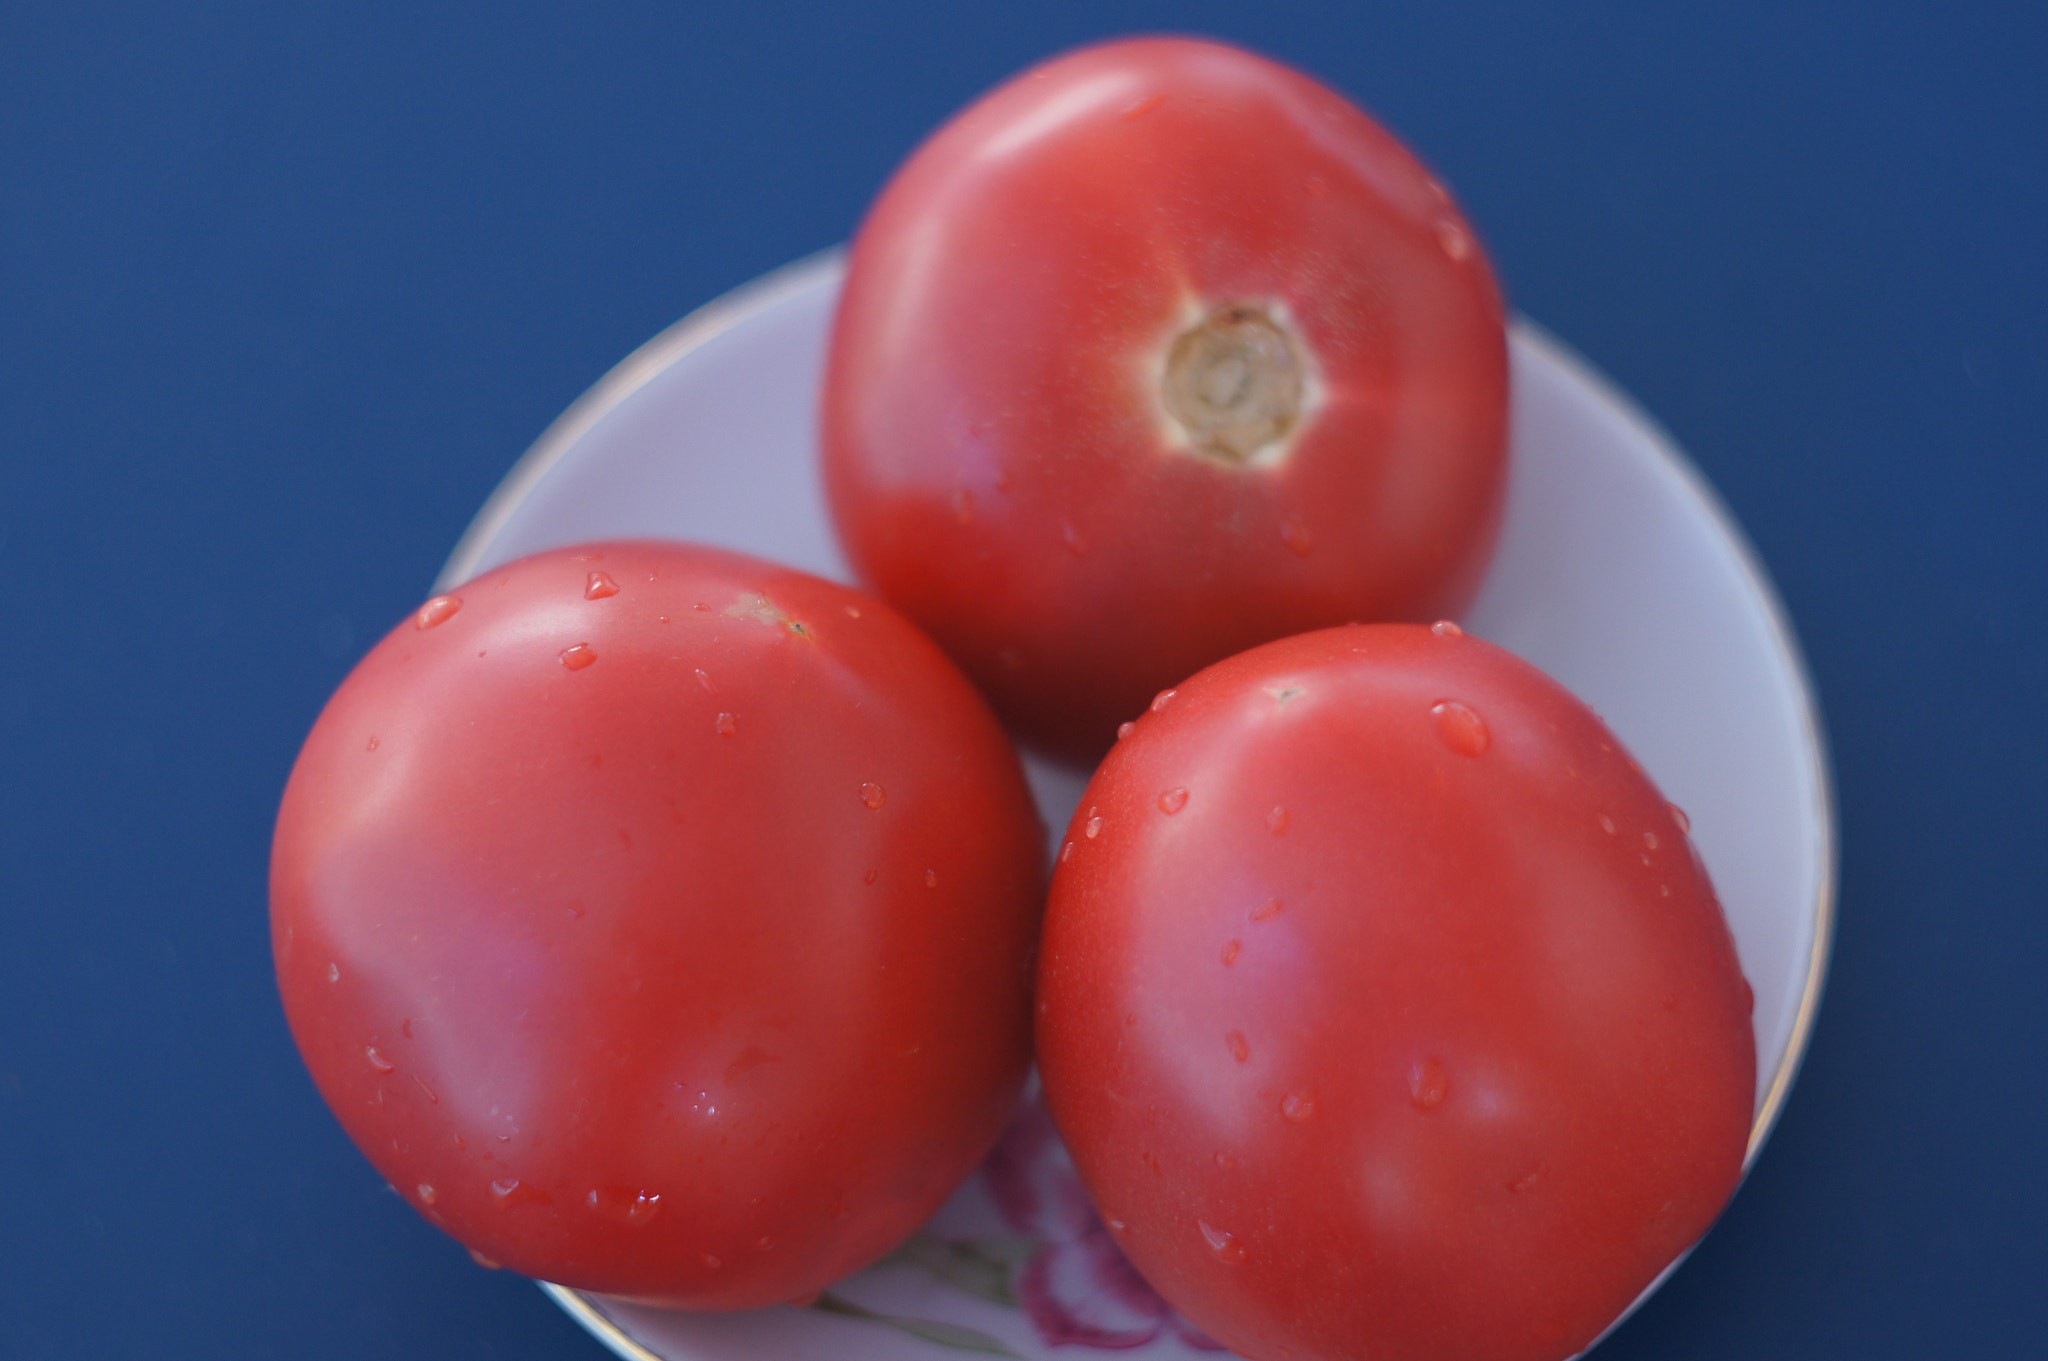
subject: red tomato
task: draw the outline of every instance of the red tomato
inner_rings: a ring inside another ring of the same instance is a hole
[[[1378,625],[1331,630],[1269,644],[1205,670],[1136,724],[1089,785],[1055,876],[1039,981],[1038,1053],[1049,1104],[1091,1192],[1128,1255],[1159,1292],[1218,1340],[1253,1358],[1487,1358],[1514,1361],[1567,1357],[1586,1346],[1711,1223],[1739,1181],[1756,1081],[1749,992],[1714,894],[1677,814],[1588,709],[1530,665],[1447,626]]]
[[[940,640],[1028,741],[1072,758],[1093,759],[1154,691],[1223,656],[1278,636],[1359,619],[1433,619],[1463,607],[1487,565],[1503,503],[1507,373],[1501,297],[1474,234],[1441,185],[1386,130],[1333,92],[1291,69],[1212,42],[1149,38],[1082,50],[1029,72],[971,106],[915,154],[883,192],[855,241],[830,352],[823,407],[824,474],[842,541],[862,576]]]
[[[286,1013],[318,1086],[365,1154],[415,1208],[483,1256],[531,1275],[604,1292],[700,1308],[741,1308],[804,1296],[879,1257],[923,1221],[989,1148],[1011,1108],[1030,1060],[1029,962],[1042,903],[1042,836],[1014,755],[980,698],[932,643],[888,607],[840,586],[731,553],[676,545],[630,542],[548,553],[496,570],[427,605],[370,652],[327,706],[294,768],[278,821],[272,871],[273,942]]]

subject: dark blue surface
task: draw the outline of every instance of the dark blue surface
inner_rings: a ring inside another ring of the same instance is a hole
[[[356,655],[417,601],[474,510],[530,439],[613,362],[688,309],[772,266],[845,237],[880,181],[922,134],[981,88],[1061,46],[1129,30],[1175,28],[1228,36],[1308,67],[1372,107],[1445,173],[1488,238],[1515,302],[1602,365],[1677,433],[1747,526],[1788,601],[1821,688],[1836,757],[1844,841],[1839,946],[1811,1056],[1774,1141],[1719,1229],[1603,1357],[2039,1356],[2048,1300],[2048,1059],[2048,571],[2048,11],[2021,5],[1936,15],[1863,4],[1732,3],[1646,17],[1637,6],[1078,5],[642,6],[23,5],[0,7],[0,991],[0,1357],[596,1358],[604,1353],[525,1282],[484,1271],[390,1195],[321,1106],[286,1034],[269,968],[264,877],[270,821],[297,743]]]

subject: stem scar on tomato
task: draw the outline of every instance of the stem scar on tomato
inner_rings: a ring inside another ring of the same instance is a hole
[[[722,612],[726,618],[749,619],[781,626],[792,634],[805,639],[813,639],[815,635],[807,625],[794,617],[763,593],[744,593]]]
[[[1305,348],[1280,306],[1233,302],[1212,309],[1178,334],[1168,350],[1160,383],[1160,399],[1179,436],[1198,454],[1225,466],[1269,465],[1285,455],[1288,439],[1302,424],[1313,394]]]

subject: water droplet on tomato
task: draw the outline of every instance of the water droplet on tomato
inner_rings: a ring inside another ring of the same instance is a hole
[[[521,1184],[518,1178],[494,1179],[490,1184],[490,1190],[495,1202],[501,1204],[509,1203],[511,1197],[520,1189]]]
[[[332,983],[338,983],[341,975],[338,964],[331,962],[328,969],[328,980]]]
[[[1189,795],[1186,787],[1177,787],[1160,794],[1157,807],[1164,813],[1170,815],[1176,814],[1186,805]]]
[[[1198,1228],[1211,1253],[1220,1260],[1230,1264],[1243,1261],[1246,1255],[1246,1248],[1233,1234],[1211,1225],[1205,1220],[1198,1219]]]
[[[864,875],[864,882],[871,885],[876,882],[879,876],[879,869],[871,869]]]
[[[1435,223],[1435,235],[1444,254],[1453,261],[1463,261],[1471,254],[1472,244],[1469,235],[1455,222],[1446,218]]]
[[[616,1222],[632,1227],[645,1226],[661,1209],[661,1198],[658,1194],[615,1187],[601,1187],[589,1191],[586,1201],[589,1208]]]
[[[562,664],[571,671],[578,671],[587,667],[597,660],[597,655],[588,643],[578,643],[562,650],[560,657]]]
[[[425,1204],[430,1206],[436,1203],[438,1197],[435,1189],[431,1184],[421,1183],[416,1186],[417,1197]]]
[[[584,595],[586,599],[593,600],[605,598],[618,594],[620,589],[614,580],[604,571],[593,571],[588,574]]]
[[[1235,938],[1226,942],[1221,951],[1221,963],[1227,967],[1235,964],[1242,950],[1241,942]]]
[[[408,1018],[402,1021],[401,1028],[402,1037],[409,1039],[414,1038],[413,1019]]]
[[[1440,620],[1431,625],[1431,632],[1438,637],[1458,637],[1463,635],[1463,631],[1458,624],[1449,620]]]
[[[713,1254],[706,1252],[701,1255],[701,1260],[706,1267],[714,1270],[719,1269],[722,1265],[721,1259]]]
[[[1447,747],[1464,756],[1477,757],[1484,753],[1490,744],[1490,733],[1482,718],[1468,706],[1456,700],[1444,700],[1431,707],[1431,713],[1435,716],[1438,735]]]
[[[453,616],[462,608],[460,596],[444,595],[431,599],[421,606],[415,617],[415,625],[418,630],[434,628]]]
[[[585,914],[585,908],[579,899],[570,903],[567,908],[568,915],[576,919],[582,918]]]
[[[1616,824],[1611,817],[1603,814],[1598,817],[1599,824],[1604,832],[1611,835],[1616,833]]]
[[[491,1270],[501,1270],[501,1264],[480,1252],[470,1248],[469,1253],[475,1263],[481,1267]]]
[[[1084,835],[1089,839],[1096,839],[1104,828],[1104,818],[1091,806],[1089,817],[1084,826]]]
[[[376,736],[372,735],[368,739],[366,746],[366,750],[372,752],[376,751],[380,745],[380,739]]]
[[[730,712],[719,712],[714,721],[714,732],[719,735],[735,735],[737,731],[736,717]]]
[[[1157,693],[1149,706],[1151,712],[1158,712],[1163,711],[1177,694],[1177,689],[1167,689]]]
[[[1301,1123],[1311,1119],[1315,1113],[1316,1103],[1313,1093],[1307,1092],[1295,1092],[1288,1095],[1281,1103],[1281,1112],[1286,1119],[1292,1122]]]
[[[1063,864],[1071,860],[1075,844],[1070,838],[1063,845],[1059,857],[1059,862]]]
[[[884,806],[886,799],[886,792],[878,783],[866,782],[860,786],[860,799],[870,810],[879,810]]]
[[[374,1046],[365,1048],[366,1057],[372,1068],[381,1073],[388,1073],[395,1070],[396,1064],[391,1060],[381,1054]]]
[[[935,870],[931,869],[927,869],[924,874],[924,880],[925,886],[929,889],[933,889],[937,887],[938,881],[938,877]]]
[[[777,1240],[771,1235],[763,1235],[755,1241],[754,1247],[760,1251],[771,1251],[775,1246]]]
[[[1409,1079],[1409,1088],[1412,1102],[1418,1109],[1431,1110],[1441,1105],[1448,1095],[1448,1076],[1442,1063],[1434,1057],[1423,1057],[1412,1062]]]
[[[1689,817],[1681,807],[1674,803],[1668,805],[1668,809],[1674,823],[1682,834],[1689,834],[1690,828]]]
[[[1509,1189],[1515,1193],[1525,1193],[1535,1186],[1545,1169],[1540,1161],[1528,1167],[1524,1174],[1512,1183]]]
[[[1289,812],[1283,807],[1275,806],[1267,816],[1266,822],[1270,832],[1277,835],[1285,831],[1289,822]]]
[[[1285,546],[1297,556],[1306,557],[1313,555],[1315,545],[1313,537],[1305,526],[1297,519],[1290,518],[1281,524],[1280,535]]]
[[[1251,921],[1262,921],[1279,914],[1283,909],[1283,905],[1280,899],[1276,897],[1268,899],[1253,910],[1251,914]]]
[[[1233,1058],[1240,1064],[1248,1062],[1249,1056],[1249,1044],[1242,1032],[1232,1031],[1226,1035],[1226,1044]]]
[[[1120,724],[1117,730],[1117,738],[1120,741],[1129,736],[1135,727],[1135,722],[1127,721]]]
[[[434,1089],[422,1078],[414,1073],[413,1080],[427,1097],[431,1104],[438,1104],[439,1098]]]
[[[701,686],[709,693],[717,694],[716,687],[706,671],[700,668],[694,673]]]
[[[1659,848],[1660,841],[1655,831],[1645,831],[1642,836],[1643,843],[1646,848],[1653,851]]]

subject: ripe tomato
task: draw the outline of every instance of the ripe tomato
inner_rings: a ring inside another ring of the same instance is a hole
[[[1359,619],[1431,619],[1463,607],[1488,563],[1503,500],[1507,375],[1501,297],[1473,232],[1440,184],[1383,128],[1333,92],[1291,69],[1212,42],[1151,38],[1091,48],[1048,63],[997,89],[941,130],[894,176],[856,238],[832,340],[823,404],[823,466],[839,533],[859,572],[942,643],[1030,742],[1090,761],[1153,692],[1230,653],[1279,636]]]
[[[272,872],[273,944],[287,1015],[318,1086],[367,1157],[419,1211],[484,1257],[550,1281],[690,1307],[738,1308],[801,1297],[879,1257],[928,1216],[999,1135],[1030,1061],[1029,961],[1041,908],[1043,841],[1015,756],[980,698],[930,641],[888,607],[842,587],[724,551],[623,542],[544,554],[494,571],[427,605],[367,655],[323,712],[294,769],[278,820]]]
[[[1203,1330],[1251,1358],[1564,1358],[1585,1347],[1710,1224],[1738,1182],[1753,1110],[1755,1065],[1748,992],[1714,894],[1677,814],[1588,709],[1531,666],[1448,625],[1341,628],[1272,643],[1216,665],[1183,685],[1114,749],[1084,796],[1055,877],[1040,974],[1039,1058],[1049,1104],[1100,1210],[1145,1278]]]

